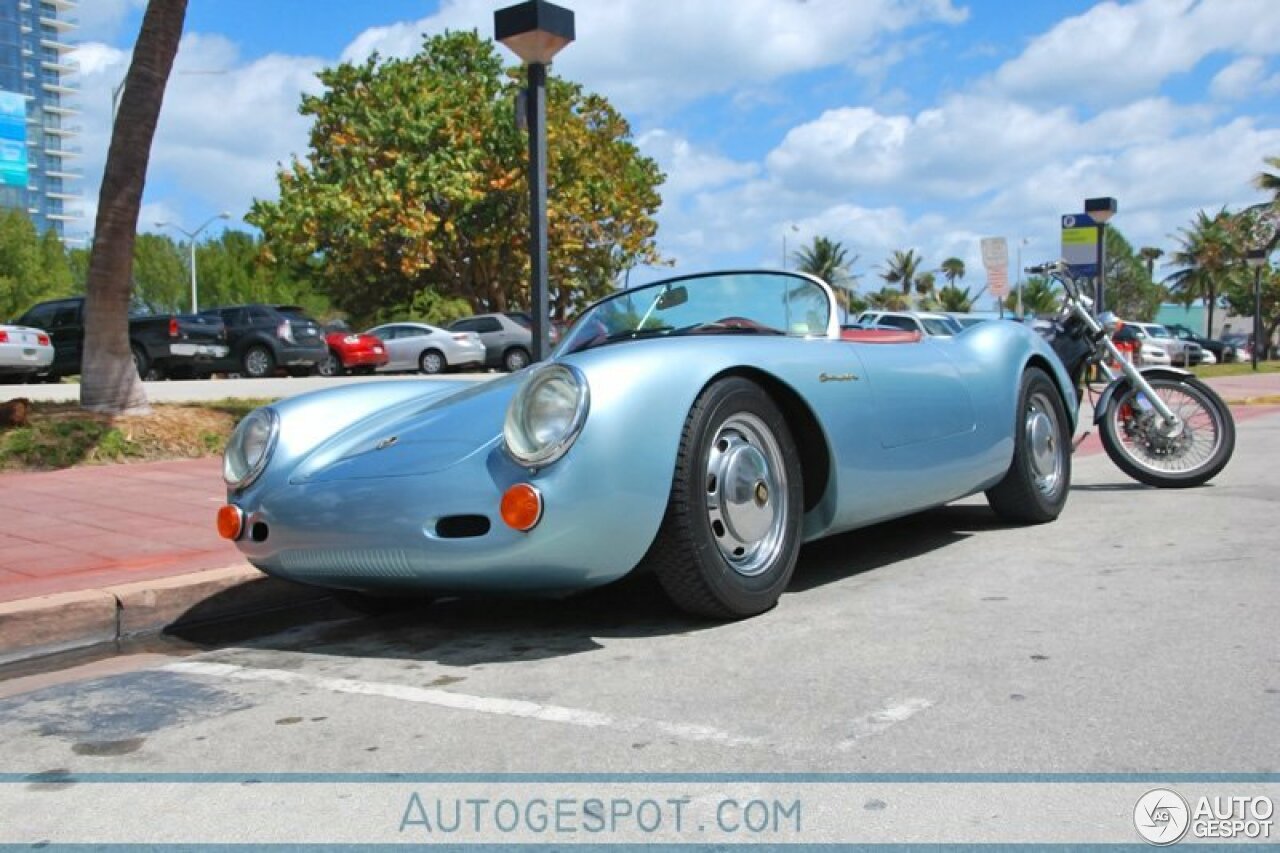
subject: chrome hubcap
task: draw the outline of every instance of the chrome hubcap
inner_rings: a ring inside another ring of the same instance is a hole
[[[424,365],[426,372],[431,373],[439,372],[441,368],[441,357],[433,353],[426,356],[424,360]]]
[[[708,452],[705,469],[706,507],[712,533],[722,556],[735,571],[744,576],[759,575],[771,566],[782,547],[787,515],[787,480],[778,443],[763,421],[750,413],[739,413],[729,418],[718,430]]]
[[[1031,471],[1035,486],[1043,494],[1053,494],[1057,489],[1062,478],[1063,462],[1063,446],[1060,438],[1056,414],[1049,400],[1041,394],[1036,394],[1029,400],[1025,420],[1025,439],[1029,454]]]
[[[258,376],[265,374],[267,372],[269,363],[267,355],[263,352],[259,350],[255,350],[248,354],[246,368],[251,375]]]

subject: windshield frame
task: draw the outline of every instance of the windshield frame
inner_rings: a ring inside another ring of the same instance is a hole
[[[830,285],[819,277],[799,271],[750,268],[706,271],[695,273],[689,273],[644,283],[630,288],[620,289],[592,303],[581,311],[569,328],[561,337],[561,341],[552,354],[552,358],[559,358],[577,352],[582,352],[604,344],[568,348],[575,343],[578,326],[604,304],[631,297],[646,290],[656,290],[702,279],[723,278],[735,276],[765,276],[796,279],[815,286],[825,295],[828,313],[826,327],[822,332],[797,335],[784,332],[779,336],[806,338],[840,338],[839,304]],[[637,327],[637,335],[608,342],[613,343],[646,337],[643,328]],[[656,297],[649,311],[658,303]]]

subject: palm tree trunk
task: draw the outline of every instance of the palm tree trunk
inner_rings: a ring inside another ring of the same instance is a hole
[[[111,413],[148,411],[148,401],[132,358],[128,333],[128,318],[132,284],[133,248],[151,147],[167,82],[183,30],[187,0],[149,0],[127,75],[104,171],[87,277],[84,352],[81,377],[81,408]]]

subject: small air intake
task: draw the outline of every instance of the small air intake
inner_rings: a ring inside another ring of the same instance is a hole
[[[490,530],[490,520],[485,515],[456,515],[439,519],[436,524],[435,531],[438,537],[444,539],[475,538],[486,535]]]

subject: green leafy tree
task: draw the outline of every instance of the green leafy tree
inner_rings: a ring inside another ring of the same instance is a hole
[[[853,264],[857,262],[859,255],[849,257],[847,249],[838,241],[834,241],[824,236],[815,236],[811,244],[802,248],[794,253],[797,270],[817,276],[831,285],[846,311],[852,310],[851,306],[856,279],[851,271]]]
[[[1110,226],[1105,231],[1106,283],[1105,307],[1122,318],[1146,322],[1153,321],[1166,295],[1165,289],[1153,282],[1150,271],[1153,259],[1147,259],[1151,249],[1136,253],[1120,230]]]
[[[280,170],[278,201],[255,201],[247,220],[264,232],[268,257],[306,271],[339,308],[358,318],[370,318],[389,305],[410,306],[428,289],[442,299],[464,299],[474,310],[505,310],[529,303],[527,142],[514,123],[512,104],[518,85],[518,72],[505,70],[493,44],[470,31],[427,37],[419,54],[406,59],[371,58],[362,64],[345,63],[318,74],[324,91],[303,97],[300,112],[313,120],[308,155]],[[603,98],[558,77],[548,79],[548,219],[551,296],[560,316],[612,290],[619,273],[631,266],[661,262],[654,241],[662,175],[654,161],[638,154],[625,119]]]
[[[1242,266],[1236,226],[1231,215],[1224,208],[1212,216],[1203,211],[1199,212],[1191,227],[1180,229],[1179,248],[1172,254],[1172,264],[1182,267],[1165,279],[1169,292],[1187,307],[1197,300],[1204,299],[1207,309],[1208,329],[1214,329],[1214,313],[1218,297],[1232,269]]]
[[[37,302],[72,293],[71,272],[60,240],[55,232],[50,230],[42,237],[37,236],[34,226],[24,212],[8,210],[0,212],[0,323],[16,318]]]
[[[973,299],[970,288],[962,289],[952,284],[947,284],[938,291],[938,303],[942,310],[950,312],[968,313],[973,307]]]
[[[87,279],[84,351],[79,399],[83,408],[115,414],[134,411],[148,411],[148,401],[134,364],[128,336],[128,314],[132,283],[133,249],[150,152],[167,82],[185,23],[187,0],[149,0],[126,77],[104,169]]]
[[[913,248],[906,251],[895,250],[886,265],[881,277],[890,284],[899,284],[904,295],[910,295],[912,291],[922,263],[922,257],[916,254]]]
[[[1058,310],[1061,304],[1061,296],[1044,276],[1031,276],[1023,282],[1022,302],[1024,314],[1033,316],[1052,315]],[[1011,311],[1017,311],[1017,292],[1011,292],[1003,301],[1004,308]]]
[[[189,272],[186,251],[166,235],[144,233],[138,235],[134,246],[133,277],[134,281],[133,294],[135,299],[157,312],[175,312],[189,309]]]
[[[906,296],[894,287],[887,286],[878,291],[868,294],[867,301],[870,307],[881,310],[899,311],[909,309],[909,302]]]

